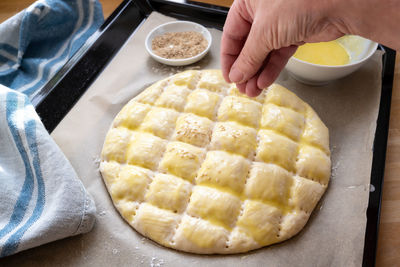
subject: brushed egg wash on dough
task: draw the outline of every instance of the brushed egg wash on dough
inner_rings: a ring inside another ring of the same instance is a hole
[[[311,107],[287,89],[277,84],[272,85],[254,99],[240,93],[236,85],[225,83],[220,70],[192,70],[180,73],[157,82],[127,103],[115,118],[106,136],[101,158],[100,170],[113,203],[124,219],[138,232],[164,246],[183,251],[202,254],[224,254],[244,252],[283,241],[297,234],[307,222],[310,215],[329,184],[331,167],[328,129]]]

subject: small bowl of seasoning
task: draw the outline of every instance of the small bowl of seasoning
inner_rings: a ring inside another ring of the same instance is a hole
[[[148,52],[155,60],[161,63],[173,66],[179,66],[188,65],[197,62],[205,56],[211,47],[212,39],[210,32],[203,26],[199,24],[187,21],[177,21],[163,24],[152,30],[148,35],[145,41],[145,45]]]

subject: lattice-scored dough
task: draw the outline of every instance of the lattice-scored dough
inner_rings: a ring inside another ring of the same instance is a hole
[[[170,142],[167,147],[166,151],[162,160],[159,168],[161,172],[169,173],[180,177],[189,181],[193,181],[196,175],[198,169],[203,159],[205,154],[203,150],[197,147],[181,142]]]
[[[270,129],[282,133],[292,139],[298,141],[302,133],[304,127],[305,120],[303,115],[299,113],[288,108],[276,106],[277,105],[269,103],[264,105],[262,115],[261,124],[261,128]]]
[[[259,244],[263,246],[271,244],[279,241],[279,226],[281,217],[283,212],[278,208],[258,201],[246,200],[244,204],[242,215],[238,219],[237,223],[237,227],[242,231],[251,237]]]
[[[148,190],[146,194],[146,201],[155,206],[165,209],[172,209],[175,213],[179,212],[179,213],[183,212],[189,199],[190,194],[192,185],[188,182],[180,178],[175,177],[171,175],[163,174],[160,173],[155,177]]]
[[[185,112],[190,112],[197,115],[206,117],[212,120],[215,116],[215,110],[220,99],[220,96],[216,93],[211,92],[207,90],[201,89],[196,89],[188,96],[188,100],[185,108]]]
[[[154,108],[149,111],[140,127],[142,131],[148,132],[153,134],[161,138],[168,138],[173,132],[175,127],[175,122],[179,114],[179,113],[173,110],[164,108]]]
[[[196,71],[192,70],[180,73],[155,83],[129,102],[116,117],[105,139],[100,170],[115,206],[126,221],[140,233],[165,246],[193,253],[218,253],[223,254],[244,252],[288,239],[301,230],[326,189],[329,182],[331,168],[328,130],[313,109],[294,94],[280,85],[274,84],[255,98],[250,98],[240,93],[235,85],[226,83],[219,70]]]
[[[194,115],[195,114],[186,113],[188,114],[182,114],[178,119],[174,139],[179,141],[188,143],[196,146],[203,147],[207,145],[210,141],[212,130],[212,121],[206,118]]]
[[[233,227],[237,217],[239,214],[241,206],[241,202],[239,198],[227,192],[224,192],[220,190],[205,186],[196,186],[193,190],[190,201],[187,211],[188,214],[194,217],[200,217],[206,219],[216,225],[220,225],[229,229]]]
[[[226,96],[223,100],[220,107],[218,111],[218,121],[235,121],[244,125],[255,128],[259,126],[259,123],[261,115],[261,111],[262,105],[254,101],[247,98],[234,96]]]
[[[225,122],[221,123],[217,123],[214,130],[211,145],[211,150],[222,150],[233,153],[239,154],[247,158],[252,157],[254,153],[256,146],[257,138],[256,140],[257,131],[252,128],[240,125],[234,122]]]
[[[236,194],[239,194],[243,191],[246,180],[247,175],[249,171],[250,166],[250,162],[241,156],[221,151],[209,151],[202,165],[197,174],[195,181],[197,185],[203,185],[203,184],[220,188],[224,190],[228,190],[232,191]]]
[[[254,162],[250,171],[249,177],[246,184],[246,196],[266,202],[271,201],[273,205],[283,207],[281,206],[286,206],[289,194],[289,190],[293,182],[292,176],[289,172],[275,164],[269,164],[258,162]]]

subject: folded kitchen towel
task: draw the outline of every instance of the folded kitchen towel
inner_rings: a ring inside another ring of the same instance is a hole
[[[41,0],[34,3],[28,8],[4,22],[0,26],[0,83],[12,89],[14,89],[27,95],[32,99],[35,93],[50,79],[102,24],[103,20],[102,8],[97,0]]]
[[[97,0],[42,0],[34,3],[28,8],[0,25],[0,258],[45,243],[90,231],[94,224],[96,210],[93,200],[84,187],[70,164],[44,127],[30,102],[30,100],[38,91],[86,41],[97,29],[103,21],[101,6]]]
[[[2,257],[36,246],[62,238],[87,232],[92,228],[95,218],[96,209],[92,198],[86,191],[69,162],[49,135],[37,115],[27,96],[0,85],[0,257]]]

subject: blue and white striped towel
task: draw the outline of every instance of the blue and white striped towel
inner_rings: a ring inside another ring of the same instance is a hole
[[[102,22],[103,18],[100,4],[95,0],[47,0],[36,2],[27,9],[0,25],[0,258],[26,249],[59,239],[89,231],[94,224],[96,209],[92,199],[83,186],[69,162],[49,135],[41,122],[29,100],[77,50]]]
[[[28,8],[0,25],[0,83],[8,87],[19,91],[31,97],[40,88],[51,78],[100,26],[103,21],[103,18],[101,6],[97,0],[41,0],[34,3]]]

